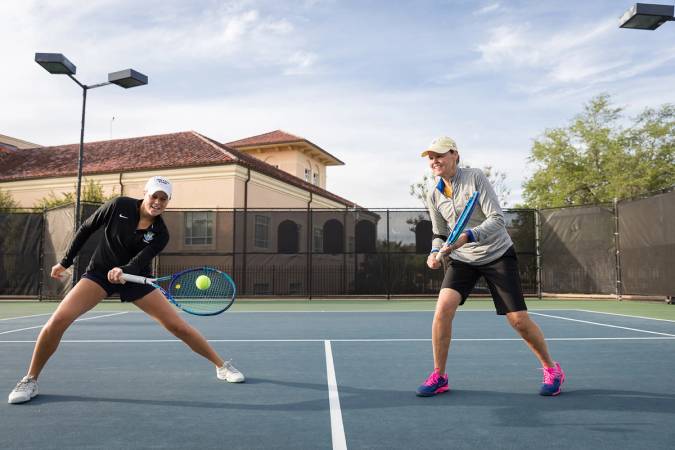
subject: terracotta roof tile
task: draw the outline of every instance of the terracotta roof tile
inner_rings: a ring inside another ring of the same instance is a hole
[[[339,165],[345,165],[342,161],[312,142],[304,138],[293,135],[282,130],[276,130],[274,131],[251,137],[227,143],[228,147],[245,149],[244,148],[278,144],[303,143],[315,148],[322,152],[332,159]]]
[[[231,158],[211,146],[207,145],[192,132],[177,133],[126,139],[84,143],[83,173],[87,175],[101,173],[136,171],[170,167],[184,167],[232,163]],[[12,181],[22,179],[76,175],[79,144],[65,145],[22,150],[3,158],[3,170],[0,174],[0,181]]]
[[[279,143],[301,142],[306,141],[305,139],[280,130],[276,130],[271,132],[266,133],[227,143],[226,145],[232,147],[242,147],[260,145],[265,145]]]
[[[108,173],[141,171],[157,169],[177,169],[185,167],[232,164],[240,164],[271,177],[320,195],[347,206],[356,206],[353,202],[349,201],[276,168],[238,150],[225,145],[192,131],[160,135],[85,143],[84,147],[83,170],[84,175]],[[29,179],[76,176],[79,144],[44,147],[9,152],[0,150],[0,182],[5,182]]]

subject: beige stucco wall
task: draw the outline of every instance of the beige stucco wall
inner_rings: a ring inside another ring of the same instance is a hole
[[[24,149],[40,147],[40,145],[9,136],[4,135],[0,134],[0,143],[8,144],[19,149]]]
[[[122,195],[139,198],[143,196],[144,186],[150,176],[157,175],[162,175],[167,177],[172,181],[174,193],[170,203],[170,208],[230,208],[235,207],[235,199],[237,170],[235,165],[224,166],[137,172],[119,174],[108,174],[87,176],[83,178],[83,187],[89,180],[93,180],[101,184],[105,195]],[[0,189],[11,194],[21,207],[32,207],[40,199],[52,193],[58,197],[67,192],[75,192],[77,180],[75,176],[57,178],[39,179],[0,183]]]
[[[10,194],[15,201],[22,207],[33,207],[38,200],[53,193],[56,197],[60,198],[62,193],[75,192],[77,181],[76,177],[61,177],[57,178],[26,180],[0,183],[0,189]],[[83,188],[87,180],[93,179],[101,183],[105,195],[120,194],[119,174],[108,174],[83,178]]]
[[[267,147],[243,150],[247,153],[265,162],[299,178],[305,181],[304,168],[310,168],[312,172],[312,179],[309,181],[313,183],[313,174],[319,172],[319,182],[318,186],[325,189],[326,185],[326,164],[315,158],[310,156],[305,152],[303,147],[296,145],[295,146],[273,147]]]
[[[310,194],[308,191],[262,174],[251,172],[251,179],[248,186],[248,208],[306,208],[310,199]],[[310,208],[344,208],[344,205],[316,194],[311,194]]]
[[[106,195],[116,194],[139,198],[143,196],[144,186],[148,178],[154,175],[164,175],[172,181],[174,193],[168,208],[197,208],[210,209],[243,208],[248,170],[241,166],[231,164],[227,165],[156,171],[148,171],[117,174],[108,174],[88,176],[83,179],[83,187],[87,180],[94,180],[100,183]],[[248,184],[248,208],[306,208],[311,194],[305,190],[268,176],[251,171],[251,178]],[[76,176],[0,183],[0,189],[8,193],[23,207],[31,207],[40,199],[52,193],[58,197],[64,192],[74,192],[76,188]],[[341,204],[317,195],[312,195],[311,208],[344,208]]]

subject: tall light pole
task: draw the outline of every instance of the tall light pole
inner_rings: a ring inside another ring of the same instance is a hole
[[[124,88],[129,88],[144,85],[148,83],[148,76],[131,69],[108,73],[108,81],[91,85],[86,85],[78,81],[74,76],[76,72],[76,66],[66,58],[63,54],[57,53],[35,53],[35,61],[51,74],[64,74],[71,78],[76,84],[82,88],[83,94],[81,121],[81,127],[78,160],[78,166],[74,230],[76,233],[81,224],[81,190],[83,166],[83,161],[85,117],[87,90],[96,88],[111,84],[115,84]],[[74,269],[73,278],[73,286],[76,281],[76,274]]]
[[[619,23],[619,27],[623,28],[647,30],[654,30],[666,22],[675,20],[674,15],[675,6],[671,5],[652,4],[642,3],[636,3],[621,16]]]

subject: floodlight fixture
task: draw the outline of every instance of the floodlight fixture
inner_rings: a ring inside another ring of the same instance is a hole
[[[51,74],[59,74],[74,75],[76,72],[76,66],[66,58],[63,54],[57,53],[35,53],[35,61]]]
[[[619,27],[624,28],[647,30],[654,30],[666,22],[675,20],[674,16],[675,8],[673,5],[665,5],[655,4],[637,3],[624,13],[619,22]]]
[[[145,75],[132,69],[120,70],[122,71],[113,72],[108,74],[108,82],[115,84],[124,88],[130,88],[138,86],[145,85],[148,83],[148,77]]]
[[[116,72],[109,73],[108,77],[108,81],[90,85],[83,84],[75,78],[76,66],[69,61],[63,54],[57,53],[35,53],[35,61],[52,74],[66,74],[77,84],[82,88],[82,105],[80,138],[78,158],[78,164],[74,229],[76,233],[82,223],[81,198],[83,171],[84,142],[85,117],[87,92],[92,89],[112,84],[116,84],[124,88],[129,88],[144,85],[148,83],[148,77],[145,75],[132,69],[128,69]],[[73,272],[73,287],[78,279],[77,272],[77,268]]]

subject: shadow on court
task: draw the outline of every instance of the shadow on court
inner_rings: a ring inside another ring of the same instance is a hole
[[[363,389],[340,385],[339,390],[342,410],[361,409],[396,408],[411,406],[446,407],[487,407],[496,411],[502,425],[511,427],[526,426],[551,426],[550,420],[545,418],[553,406],[557,412],[567,411],[608,412],[629,412],[675,414],[675,395],[640,391],[597,389],[565,390],[561,395],[554,398],[543,397],[535,393],[509,393],[485,390],[452,390],[448,393],[429,398],[418,398],[413,391],[400,391],[384,389]],[[326,411],[325,399],[275,404],[256,404],[219,401],[203,401],[167,400],[71,395],[41,394],[28,404],[16,407],[36,407],[51,403],[86,402],[186,408],[245,410],[286,411]],[[326,392],[325,384],[291,382],[258,378],[247,379],[242,388],[264,384]],[[528,413],[526,419],[520,414],[525,407]]]

